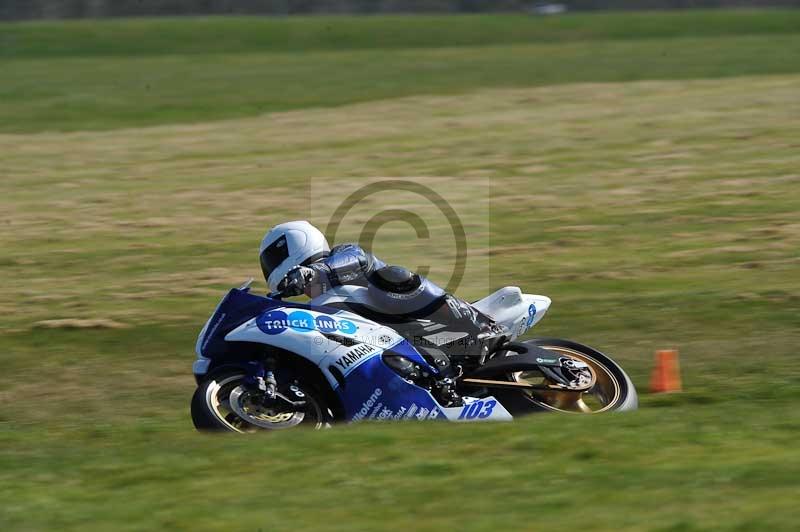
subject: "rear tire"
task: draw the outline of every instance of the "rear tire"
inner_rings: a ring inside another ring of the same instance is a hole
[[[535,412],[552,411],[579,413],[596,413],[612,411],[629,411],[638,409],[638,395],[631,380],[622,368],[608,356],[595,349],[570,340],[551,338],[539,338],[523,342],[549,350],[560,356],[568,356],[588,363],[598,376],[597,383],[589,390],[581,395],[575,392],[536,392],[512,390],[497,390],[494,395],[512,415],[517,416]],[[523,380],[519,374],[508,375],[508,380]]]

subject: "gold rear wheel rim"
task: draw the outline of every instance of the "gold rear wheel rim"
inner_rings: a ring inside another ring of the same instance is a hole
[[[590,414],[598,413],[610,410],[619,402],[622,392],[619,380],[606,365],[590,355],[570,348],[559,346],[541,345],[540,347],[553,352],[559,356],[572,358],[587,363],[595,377],[595,383],[590,389],[584,392],[573,392],[561,390],[544,391],[540,390],[522,392],[529,400],[546,409],[556,411],[569,413]],[[532,384],[549,384],[539,372],[517,372],[511,375],[512,380],[519,382],[528,382]]]

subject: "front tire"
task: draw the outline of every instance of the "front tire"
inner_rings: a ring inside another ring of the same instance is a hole
[[[332,419],[332,414],[322,400],[322,395],[313,388],[296,381],[286,385],[279,385],[278,393],[284,397],[302,400],[305,404],[293,410],[282,409],[278,411],[260,404],[258,395],[250,391],[244,384],[245,373],[241,371],[227,371],[211,377],[202,382],[195,391],[191,403],[191,417],[197,430],[208,431],[255,432],[261,430],[281,430],[303,426],[315,429],[328,427]]]
[[[592,388],[582,393],[563,391],[498,390],[495,395],[512,415],[520,415],[541,411],[553,411],[575,413],[596,413],[612,411],[630,411],[638,408],[638,395],[632,382],[623,369],[609,357],[595,349],[570,340],[551,338],[540,338],[523,342],[552,351],[556,356],[576,359],[588,364],[595,375],[596,381]],[[541,376],[533,372],[519,372],[506,376],[509,380],[542,384]]]

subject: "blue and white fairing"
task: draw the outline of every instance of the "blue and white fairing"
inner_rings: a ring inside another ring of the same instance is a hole
[[[347,311],[288,302],[256,296],[239,291],[231,291],[227,298],[234,298],[233,312],[226,307],[227,313],[235,312],[238,301],[243,305],[258,309],[258,314],[244,322],[223,337],[226,342],[252,342],[270,345],[298,354],[317,365],[342,402],[347,420],[355,421],[370,419],[431,419],[440,418],[454,420],[511,420],[510,414],[493,398],[482,399],[462,407],[446,408],[440,405],[428,391],[403,378],[383,362],[382,355],[386,352],[404,356],[432,375],[440,374],[438,369],[426,361],[409,342],[392,329]],[[203,347],[213,335],[213,315],[198,341],[198,355],[203,358]],[[219,306],[215,316],[222,312]]]
[[[345,407],[347,418],[352,421],[359,421],[364,419],[389,420],[415,419],[420,420],[441,418],[456,421],[493,420],[512,420],[511,416],[499,402],[492,397],[473,401],[461,407],[447,408],[440,405],[428,391],[400,377],[384,363],[378,354],[367,358],[349,373],[344,386],[337,389]],[[413,347],[404,340],[389,351],[411,358]]]

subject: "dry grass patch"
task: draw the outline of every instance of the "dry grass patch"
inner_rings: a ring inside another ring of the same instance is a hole
[[[430,176],[469,206],[461,215],[471,233],[474,256],[491,255],[492,267],[507,282],[514,261],[526,261],[514,275],[516,284],[558,277],[563,267],[536,260],[554,256],[577,267],[570,275],[600,275],[597,271],[657,271],[659,256],[716,261],[719,254],[757,252],[762,245],[735,240],[734,235],[763,240],[753,228],[770,228],[770,262],[787,259],[800,231],[788,216],[800,210],[796,169],[800,164],[800,103],[796,90],[800,77],[786,76],[713,81],[669,81],[486,90],[455,96],[420,96],[334,108],[287,112],[224,122],[113,131],[0,136],[0,245],[8,255],[3,274],[12,280],[0,299],[3,308],[15,309],[2,319],[13,322],[71,318],[70,309],[81,307],[93,316],[135,316],[135,321],[161,320],[160,298],[187,299],[180,316],[206,306],[219,286],[259,275],[254,253],[265,228],[284,219],[315,218],[314,205],[336,195],[338,183],[356,183],[377,177]],[[447,251],[430,253],[390,231],[383,235],[399,253],[393,260],[413,264]],[[470,180],[491,182],[491,235],[474,228],[486,211],[488,198],[471,190]],[[367,210],[393,205],[421,209],[421,203],[390,195],[365,202]],[[487,284],[486,278],[470,281],[463,289],[478,294]],[[24,306],[20,300],[51,293],[52,299]],[[356,225],[370,218],[366,210],[353,218]],[[673,234],[691,235],[675,241]]]

